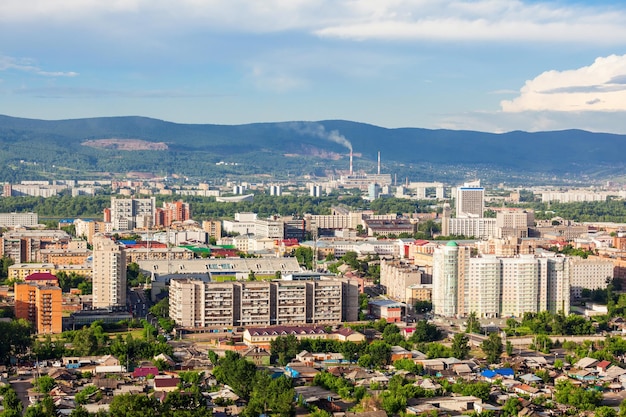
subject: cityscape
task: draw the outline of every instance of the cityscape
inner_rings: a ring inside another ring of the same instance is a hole
[[[0,417],[515,417],[626,417],[626,7],[620,2],[601,0],[376,0],[148,1],[2,0],[0,8]]]

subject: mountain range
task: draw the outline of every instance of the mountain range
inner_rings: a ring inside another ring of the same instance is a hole
[[[180,124],[137,116],[77,119],[52,121],[0,116],[0,181],[15,181],[21,179],[108,176],[133,172],[144,172],[156,175],[179,175],[192,177],[269,175],[277,178],[303,174],[320,176],[347,170],[349,149],[353,149],[356,169],[375,172],[378,151],[382,154],[383,171],[416,180],[445,180],[499,173],[495,178],[532,178],[537,176],[565,178],[606,178],[623,174],[626,170],[623,156],[626,151],[626,135],[596,133],[579,130],[550,131],[533,133],[518,131],[499,134],[470,131],[400,128],[390,129],[368,124],[339,120],[303,122],[260,123],[240,125]]]

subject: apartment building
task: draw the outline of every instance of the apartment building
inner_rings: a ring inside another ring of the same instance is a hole
[[[133,198],[121,198],[111,197],[110,218],[114,230],[132,230],[136,228],[150,228],[155,224],[156,202],[155,197],[141,199]]]
[[[358,284],[355,280],[342,279],[307,281],[248,281],[210,282],[195,278],[177,278],[170,281],[170,316],[180,327],[211,328],[238,326],[250,327],[280,324],[335,324],[344,321],[355,321],[358,317]]]
[[[126,257],[124,247],[120,244],[109,238],[103,235],[98,235],[94,237],[93,255],[93,273],[92,277],[93,291],[93,308],[99,308],[122,307],[126,305]]]
[[[0,227],[6,227],[10,228],[17,227],[32,227],[38,225],[38,214],[30,212],[28,213],[0,213]]]
[[[382,260],[380,266],[380,285],[384,288],[386,295],[395,300],[403,302],[410,302],[407,298],[407,287],[417,284],[426,284],[423,280],[424,271],[417,266],[406,261],[393,260],[391,261]]]
[[[178,201],[174,202],[163,202],[163,207],[155,209],[155,226],[160,227],[158,226],[170,227],[173,222],[183,222],[191,219],[191,212],[189,204],[182,201]]]
[[[604,289],[614,276],[614,264],[610,259],[594,258],[582,259],[584,258],[575,257],[570,259],[570,276],[571,296],[574,298],[580,298],[582,294],[582,289]]]
[[[577,297],[582,288],[601,288],[606,285],[607,278],[612,278],[612,264],[609,260],[599,259],[590,260],[561,256],[550,253],[539,255],[526,254],[513,257],[501,257],[494,255],[483,255],[479,257],[469,258],[467,249],[463,251],[451,242],[447,246],[436,250],[433,256],[433,307],[436,314],[448,317],[458,316],[462,317],[474,312],[480,317],[490,318],[497,317],[520,316],[527,312],[535,313],[545,311],[569,313],[571,297]],[[579,287],[574,288],[575,282]]]
[[[60,287],[48,285],[34,281],[29,282],[19,282],[15,284],[15,316],[19,319],[26,319],[34,325],[35,329],[38,334],[62,333],[62,293]]]
[[[45,249],[67,249],[71,238],[66,232],[59,230],[13,230],[15,231],[5,232],[2,236],[0,248],[0,255],[9,257],[17,263],[28,262],[41,262],[40,250]]]
[[[29,276],[33,274],[40,273],[44,273],[53,274],[56,272],[56,268],[54,264],[46,263],[17,263],[19,264],[10,265],[8,268],[8,279],[15,281],[23,281]]]

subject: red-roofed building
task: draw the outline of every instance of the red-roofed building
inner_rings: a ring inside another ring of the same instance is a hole
[[[280,336],[294,335],[299,340],[306,338],[309,339],[329,339],[332,337],[322,327],[312,326],[273,326],[269,327],[247,327],[243,335],[243,342],[247,345],[260,347],[269,350],[270,348],[271,341]]]
[[[137,367],[133,372],[133,377],[136,378],[144,378],[150,375],[154,376],[159,375],[159,371],[157,367],[153,366],[147,366],[143,367]]]
[[[28,275],[25,279],[26,282],[33,282],[39,285],[44,286],[58,286],[58,278],[54,275],[48,272],[38,272]]]
[[[178,387],[179,382],[180,384],[180,378],[168,375],[163,375],[159,376],[155,376],[153,382],[155,391],[175,391]]]

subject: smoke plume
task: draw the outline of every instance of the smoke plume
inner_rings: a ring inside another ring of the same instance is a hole
[[[327,131],[324,126],[318,123],[311,123],[303,122],[301,123],[293,123],[290,127],[298,132],[303,135],[313,136],[333,142],[345,147],[352,152],[352,143],[348,140],[336,130]]]

